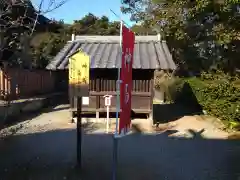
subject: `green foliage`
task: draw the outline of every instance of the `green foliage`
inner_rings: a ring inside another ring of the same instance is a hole
[[[34,68],[45,68],[49,62],[61,49],[70,38],[71,37],[67,35],[63,35],[55,33],[40,33],[33,37],[31,44],[32,46],[31,50],[32,60],[32,64]]]
[[[167,102],[176,103],[187,106],[192,109],[200,111],[202,108],[199,104],[197,99],[196,98],[194,93],[193,92],[192,88],[189,83],[184,80],[184,79],[176,77],[171,77],[173,78],[167,79],[160,84],[159,84],[155,87],[162,87],[158,89],[162,89],[165,93],[165,98]]]
[[[164,92],[164,97],[167,102],[174,102],[178,89],[181,89],[183,82],[181,78],[174,77],[172,74],[169,74],[163,71],[156,71],[155,74],[155,82],[154,80],[155,89],[160,90],[158,91]]]
[[[205,81],[205,77],[204,77],[200,80],[196,78],[193,78],[186,80],[190,83],[199,102],[208,113],[209,114],[219,118],[229,123],[229,124],[233,124],[235,122],[240,123],[240,88],[235,86],[234,82],[231,77],[222,76],[222,79],[219,79],[219,75],[216,79],[210,78],[213,80],[209,80],[209,78],[208,77]]]
[[[150,28],[146,25],[144,24],[140,24],[142,25],[133,25],[131,29],[134,33],[135,32],[136,35],[156,35],[157,33],[155,32]]]
[[[167,100],[188,104],[190,107],[194,102],[194,96],[202,107],[209,114],[219,118],[228,123],[231,128],[236,127],[240,122],[240,84],[239,77],[236,77],[236,72],[240,67],[240,62],[238,58],[240,55],[240,0],[228,1],[215,0],[217,1],[207,0],[188,1],[182,0],[149,0],[147,4],[145,0],[140,0],[135,7],[129,6],[127,1],[122,9],[124,13],[130,13],[134,20],[140,20],[148,23],[150,28],[160,29],[163,37],[167,40],[168,45],[175,61],[182,72],[186,71],[199,72],[206,72],[218,70],[224,71],[226,73],[219,72],[203,73],[200,78],[178,78],[169,80],[156,85],[156,88],[164,88],[166,93]]]
[[[222,120],[228,124],[230,128],[236,127],[240,125],[240,87],[234,82],[237,82],[238,77],[233,77],[226,75],[222,73],[218,73],[214,75],[207,73],[203,73],[199,78],[195,77],[182,79],[178,78],[175,79],[168,84],[167,93],[168,99],[176,103],[180,102],[181,103],[191,106],[196,105],[196,102],[193,101],[194,97],[190,97],[192,91],[198,102],[201,106],[208,114],[218,118]],[[192,88],[183,88],[188,84]]]
[[[68,33],[74,33],[78,35],[119,35],[120,31],[119,32],[120,27],[118,22],[110,22],[108,18],[105,16],[100,17],[100,18],[90,13],[89,13],[80,20],[75,20],[73,24],[69,27]]]
[[[164,79],[166,80],[161,83],[162,84],[157,84],[158,89],[162,89],[165,93],[165,98],[167,102],[176,102],[176,100],[178,96],[181,91],[182,87],[183,89],[184,81],[182,79],[178,78],[172,78],[170,79]]]
[[[71,38],[71,34],[73,33],[77,35],[119,35],[119,22],[110,22],[106,16],[98,17],[90,13],[79,20],[75,20],[72,25],[67,25],[62,22],[59,23],[60,28],[57,29],[52,32],[37,33],[32,40],[32,47],[31,52],[33,60],[33,66],[36,68],[44,68],[48,63],[63,47]]]
[[[37,32],[37,33],[46,31],[56,31],[60,26],[57,22],[52,22],[48,19],[42,15],[36,16],[36,11],[33,6],[30,0],[10,0],[6,1],[0,1],[0,5],[1,9],[0,14],[0,27],[1,25],[0,33],[0,42],[1,40],[0,49],[0,57],[1,61],[7,61],[10,66],[29,66],[30,63],[25,59],[29,59],[29,54],[31,54],[29,51],[29,40],[30,42],[32,32]],[[36,26],[34,24],[35,20],[37,20]]]
[[[58,22],[59,21],[48,21],[44,16],[40,15],[33,36],[30,36],[32,28],[31,29],[35,19],[35,10],[31,5],[29,8],[28,14],[24,15],[25,10],[26,8],[23,3],[17,6],[14,6],[12,11],[7,14],[3,14],[0,19],[0,24],[2,28],[0,32],[1,47],[0,48],[0,58],[8,61],[9,65],[16,66],[23,66],[24,63],[35,68],[45,68],[48,63],[63,47],[67,41],[71,40],[71,34],[74,33],[77,35],[119,35],[120,31],[119,22],[110,22],[106,16],[98,17],[90,13],[85,16],[79,20],[75,20],[73,24],[69,25],[65,24],[62,20]],[[22,62],[27,58],[25,58],[28,54],[28,59],[32,59],[32,61]],[[11,5],[11,4],[6,3],[6,9]],[[26,3],[30,3],[30,1],[26,1]],[[25,18],[28,16],[30,18]],[[1,7],[1,1],[0,4]]]
[[[140,20],[148,23],[150,27],[160,29],[162,34],[166,39],[170,48],[176,63],[182,68],[193,71],[207,71],[213,69],[220,69],[226,72],[234,73],[236,69],[240,69],[240,62],[237,57],[239,57],[240,53],[240,14],[239,7],[240,1],[238,0],[231,1],[211,0],[185,1],[186,0],[150,0],[146,2],[145,0],[140,0],[135,7],[130,6],[126,2],[123,8],[123,13],[130,13],[135,20]]]

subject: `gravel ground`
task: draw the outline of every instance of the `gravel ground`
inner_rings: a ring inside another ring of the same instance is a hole
[[[0,180],[10,179],[25,180],[37,180],[84,179],[88,180],[103,179],[111,179],[112,151],[112,146],[113,140],[111,134],[104,134],[103,126],[95,125],[88,126],[86,132],[83,136],[83,159],[82,161],[83,167],[82,171],[75,167],[76,163],[76,131],[75,124],[68,124],[70,118],[70,114],[67,106],[62,105],[50,110],[44,110],[41,115],[32,115],[32,117],[24,116],[25,121],[1,131],[1,137],[9,137],[0,140]],[[225,140],[226,134],[208,123],[202,122],[194,117],[184,117],[169,124],[160,125],[168,128],[162,128],[161,133],[149,134],[144,134],[134,133],[119,140],[118,179],[126,180],[131,179],[141,180],[145,179],[170,180],[239,180],[240,174],[240,141],[235,141]],[[134,123],[139,125],[141,131],[154,131],[147,120],[134,120]],[[187,132],[196,135],[191,138],[183,138]],[[197,132],[201,132],[204,138]]]
[[[23,134],[35,133],[48,131],[58,129],[64,129],[73,127],[66,123],[70,118],[71,117],[69,111],[68,105],[59,105],[59,106],[47,108],[42,110],[42,112],[38,113],[33,113],[29,115],[25,115],[19,118],[19,123],[16,123],[16,124],[4,129],[0,130],[0,137],[2,138],[8,136],[12,134],[18,135]]]

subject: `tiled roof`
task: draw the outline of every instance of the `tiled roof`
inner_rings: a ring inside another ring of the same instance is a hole
[[[75,41],[69,41],[50,63],[47,67],[47,69],[55,70],[60,69],[68,69],[68,57],[73,53],[80,48],[86,53],[90,56],[91,62],[90,68],[119,68],[121,60],[120,51],[119,40],[119,36],[77,36]],[[133,69],[168,69],[173,70],[177,68],[174,62],[167,46],[166,42],[159,42],[156,36],[136,36],[135,41],[135,45],[133,65]]]

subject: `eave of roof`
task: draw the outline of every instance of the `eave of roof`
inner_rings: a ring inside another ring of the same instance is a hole
[[[120,52],[120,46],[119,42],[120,38],[119,36],[76,36],[76,41],[69,41],[61,51],[47,67],[47,69],[55,70],[60,69],[68,69],[68,57],[73,54],[81,48],[85,53],[91,56],[91,68],[119,68],[121,59]],[[158,40],[157,36],[136,36],[135,41],[134,61],[133,68],[138,69],[167,69],[172,70],[176,69],[176,66],[172,59],[172,57],[167,46],[166,42]]]

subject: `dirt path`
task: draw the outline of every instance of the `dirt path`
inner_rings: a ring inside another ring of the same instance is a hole
[[[240,141],[234,141],[224,140],[226,133],[216,128],[211,124],[200,120],[194,117],[184,117],[178,120],[161,126],[169,126],[158,134],[133,134],[120,139],[119,146],[118,179],[126,180],[130,179],[143,180],[147,179],[168,180],[239,180],[240,172]],[[9,135],[12,131],[16,134],[4,140],[0,141],[0,180],[10,179],[26,180],[30,179],[35,180],[41,180],[80,179],[92,180],[99,179],[111,179],[112,147],[112,135],[104,134],[104,129],[94,126],[89,127],[88,131],[83,135],[83,170],[81,174],[79,170],[74,167],[76,163],[76,132],[74,124],[67,124],[70,117],[69,110],[64,106],[60,106],[51,111],[47,111],[39,116],[30,118],[26,121],[15,126],[18,130],[17,131],[6,129],[1,134]],[[134,123],[139,125],[143,131],[150,131],[151,127],[147,120],[134,120]],[[189,136],[194,134],[194,138],[185,138]],[[174,134],[175,137],[168,137]]]

